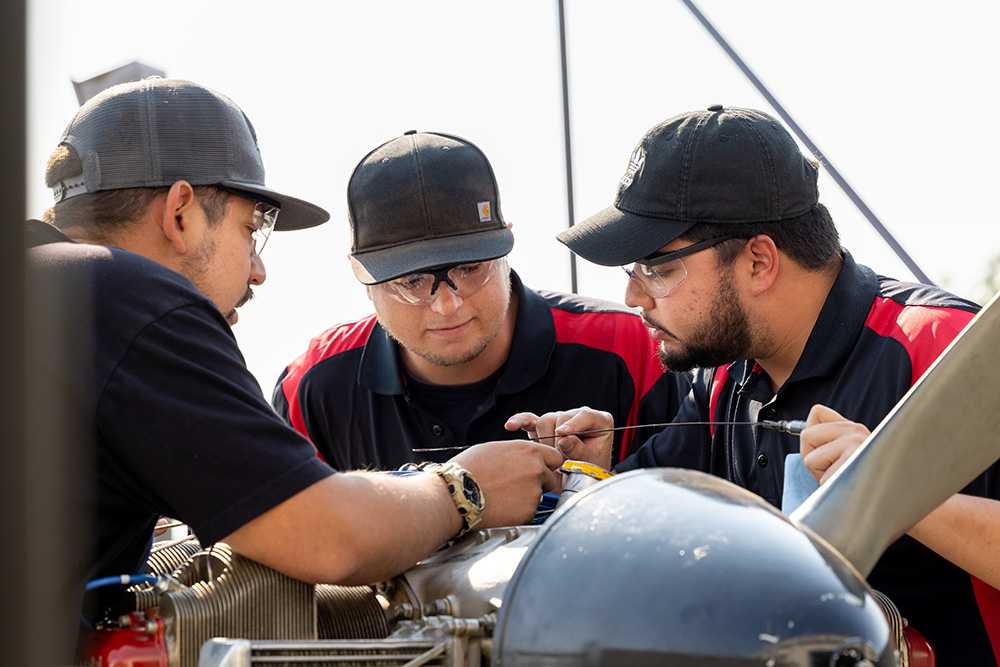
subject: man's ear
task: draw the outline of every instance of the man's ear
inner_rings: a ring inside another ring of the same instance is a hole
[[[175,252],[182,255],[187,254],[190,248],[196,245],[195,235],[202,233],[197,229],[195,213],[202,213],[196,201],[193,187],[186,181],[181,180],[176,182],[170,187],[164,200],[162,210],[157,212],[159,226],[164,236]]]
[[[744,249],[748,256],[751,268],[750,279],[750,289],[755,296],[769,290],[778,278],[781,261],[780,253],[771,237],[763,233],[750,239]]]

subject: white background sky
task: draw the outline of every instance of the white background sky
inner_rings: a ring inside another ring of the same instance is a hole
[[[249,366],[268,395],[279,372],[320,330],[371,312],[363,289],[354,282],[345,258],[350,246],[344,193],[354,164],[373,147],[409,129],[445,131],[467,137],[485,150],[497,173],[504,216],[515,225],[512,263],[530,286],[569,290],[568,254],[553,236],[566,225],[557,15],[555,0],[325,2],[240,0],[141,2],[118,0],[34,0],[29,3],[29,213],[38,215],[51,201],[42,179],[45,161],[77,106],[70,79],[82,80],[134,58],[166,70],[169,76],[195,80],[225,93],[241,105],[255,124],[271,185],[323,205],[333,220],[313,230],[275,235],[264,254],[269,276],[235,329]],[[1000,4],[980,2],[914,3],[701,0],[700,6],[933,279],[976,299],[988,259],[1000,251],[997,205],[997,75]],[[678,0],[567,1],[567,16],[577,220],[610,204],[631,150],[647,128],[676,113],[717,103],[771,110]],[[819,190],[854,257],[884,274],[911,277],[825,173]],[[579,263],[581,292],[619,301],[624,286],[620,271]]]

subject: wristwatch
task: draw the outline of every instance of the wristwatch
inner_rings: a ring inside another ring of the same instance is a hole
[[[470,472],[455,463],[448,462],[443,464],[421,464],[420,469],[436,474],[444,481],[463,523],[463,527],[456,535],[454,539],[461,537],[474,529],[481,521],[486,504],[485,497],[478,483]]]

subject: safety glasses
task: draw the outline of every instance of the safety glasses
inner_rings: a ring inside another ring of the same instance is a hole
[[[684,282],[688,274],[683,258],[735,238],[726,236],[702,240],[674,251],[648,257],[636,262],[632,268],[622,267],[627,276],[651,298],[665,298]]]
[[[252,232],[253,246],[253,251],[255,255],[260,256],[275,226],[280,210],[278,207],[261,201],[257,201],[254,206],[253,215],[253,223],[254,231]]]
[[[444,284],[455,294],[463,299],[471,297],[489,283],[492,278],[499,273],[501,267],[507,265],[504,258],[487,261],[454,265],[407,275],[385,283],[380,283],[378,287],[400,302],[411,305],[429,305],[435,301],[439,287]]]

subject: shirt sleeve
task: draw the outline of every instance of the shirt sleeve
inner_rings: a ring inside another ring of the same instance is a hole
[[[274,410],[284,421],[290,425],[290,411],[289,402],[285,394],[284,387],[284,381],[288,375],[289,370],[286,366],[279,377],[273,390],[271,403]]]
[[[102,466],[114,471],[122,490],[144,509],[178,518],[191,526],[203,544],[215,542],[271,508],[334,472],[314,456],[313,447],[280,420],[265,400],[258,384],[248,370],[230,329],[210,305],[195,303],[170,311],[146,327],[136,336],[105,386],[98,405],[98,421],[104,446]]]
[[[652,436],[635,452],[615,467],[617,473],[648,467],[674,467],[708,471],[710,463],[710,439],[708,426],[682,426],[678,425],[664,428]],[[668,374],[674,377],[675,389],[686,389],[671,423],[692,422],[704,422],[708,420],[708,390],[705,373],[700,371],[693,374]]]

